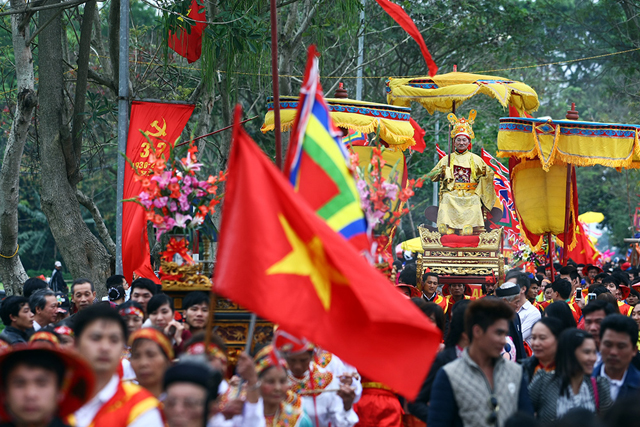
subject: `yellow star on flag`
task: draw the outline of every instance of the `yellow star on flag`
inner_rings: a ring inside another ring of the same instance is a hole
[[[318,296],[325,310],[328,311],[331,304],[331,283],[348,285],[347,279],[331,265],[327,261],[322,243],[318,236],[314,236],[309,242],[305,243],[294,231],[284,216],[280,214],[278,217],[283,229],[292,249],[287,255],[267,269],[266,275],[285,274],[304,276],[308,276],[313,285]]]

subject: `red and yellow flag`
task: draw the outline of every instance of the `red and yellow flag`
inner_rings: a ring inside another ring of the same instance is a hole
[[[237,106],[220,235],[219,251],[214,280],[214,292],[232,300],[297,336],[302,336],[336,354],[368,377],[384,383],[408,398],[415,398],[435,356],[441,337],[440,332],[415,305],[399,293],[384,276],[372,267],[339,235],[329,227],[293,189],[284,176],[260,150],[239,124],[241,111]]]
[[[202,38],[204,30],[207,26],[206,21],[206,9],[204,5],[199,5],[197,0],[192,0],[191,6],[187,15],[187,17],[195,21],[194,25],[191,25],[188,32],[186,28],[179,28],[176,33],[169,33],[168,46],[181,56],[187,59],[189,63],[193,63],[199,59],[201,55],[202,45]]]
[[[132,105],[126,155],[141,176],[151,169],[150,156],[154,151],[159,158],[164,153],[168,159],[170,149],[182,132],[194,109],[194,105],[134,101]],[[123,208],[122,243],[122,252],[123,274],[130,284],[133,272],[142,277],[148,278],[160,284],[154,273],[150,263],[150,252],[147,234],[147,221],[145,212],[141,205],[133,203],[124,203]],[[136,176],[131,164],[127,162],[125,166],[125,176],[123,192],[123,200],[137,197],[142,191],[142,184]],[[146,133],[148,140],[141,132]]]

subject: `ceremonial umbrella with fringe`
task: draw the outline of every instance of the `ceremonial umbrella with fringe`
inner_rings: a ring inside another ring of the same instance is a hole
[[[599,165],[617,168],[640,168],[640,126],[578,121],[578,116],[572,104],[572,110],[567,113],[568,120],[537,119],[524,117],[501,117],[498,138],[498,157],[511,157],[510,164],[513,192],[525,237],[535,248],[541,244],[543,234],[554,234],[567,243],[570,251],[577,243],[575,230],[578,208],[574,166],[590,166]]]
[[[376,132],[379,126],[381,139],[385,141],[391,150],[403,150],[415,144],[414,137],[414,129],[410,123],[411,109],[397,106],[355,100],[346,98],[326,98],[331,118],[336,126],[358,132],[369,133]],[[298,102],[298,97],[284,96],[280,98],[281,130],[286,131],[291,129],[295,119]],[[265,133],[274,129],[274,107],[273,98],[268,98],[267,103],[268,110],[261,131]]]
[[[510,104],[521,113],[525,112],[530,113],[536,111],[539,106],[538,96],[534,89],[522,82],[501,77],[459,72],[454,72],[446,74],[413,78],[389,78],[386,83],[387,101],[391,104],[399,106],[409,106],[411,102],[417,102],[424,106],[431,115],[436,111],[452,112],[465,101],[478,94],[484,94],[496,99],[506,109]]]

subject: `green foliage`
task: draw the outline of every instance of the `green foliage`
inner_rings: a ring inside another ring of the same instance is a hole
[[[536,115],[562,119],[571,102],[575,102],[582,120],[628,123],[636,122],[640,94],[640,51],[570,63],[559,62],[617,52],[640,46],[640,5],[630,1],[602,0],[404,0],[400,2],[421,31],[441,73],[451,72],[455,64],[459,70],[508,77],[525,82],[536,89],[542,105]],[[210,132],[231,124],[231,110],[236,103],[242,103],[246,117],[261,116],[244,127],[270,157],[275,157],[273,132],[262,134],[260,128],[266,109],[266,98],[272,94],[271,83],[269,2],[244,0],[198,0],[213,12],[204,34],[201,60],[191,65],[167,48],[167,34],[181,27],[189,32],[194,22],[175,14],[186,16],[192,0],[161,3],[166,13],[139,1],[131,2],[131,81],[134,97],[187,102],[201,81],[212,95]],[[364,26],[360,25],[361,0],[322,0],[299,1],[279,0],[278,14],[280,55],[281,93],[297,94],[306,62],[306,47],[313,42],[319,48],[321,81],[328,97],[342,80],[351,97],[355,97],[358,35],[365,34],[364,77],[364,101],[387,102],[383,83],[388,76],[427,75],[427,69],[417,44],[373,1],[366,1]],[[111,234],[115,236],[116,107],[117,101],[110,89],[91,82],[87,95],[80,190],[95,199]],[[581,212],[589,210],[604,212],[612,243],[621,247],[623,238],[630,236],[630,217],[638,203],[638,172],[598,168],[577,168]],[[39,271],[51,268],[56,252],[55,243],[40,208],[38,195],[39,163],[35,126],[24,153],[21,175],[20,236],[20,255],[26,268]],[[447,121],[443,114],[430,115],[416,103],[411,114],[426,131],[425,153],[406,152],[409,178],[419,177],[433,168],[436,140],[445,152],[447,148]],[[0,30],[0,131],[0,152],[4,149],[15,106],[16,88],[10,32]],[[495,154],[498,118],[508,114],[496,100],[479,95],[457,109],[465,117],[471,108],[478,109],[473,152],[479,153],[482,147]],[[229,130],[205,139],[200,155],[208,173],[215,173],[226,159],[230,134]],[[75,64],[83,7],[66,11],[63,16],[71,66]],[[426,183],[410,201],[415,226],[426,221],[422,212],[432,201],[432,185]],[[92,49],[91,69],[107,76],[105,49]],[[110,2],[100,3],[101,35],[107,39]],[[195,119],[205,106],[198,100],[194,117],[182,137],[193,134],[197,126]],[[400,239],[412,237],[415,230],[406,219],[398,233]],[[74,73],[70,69],[67,90],[73,100]],[[292,34],[302,31],[299,45],[293,46]],[[10,29],[10,17],[1,17],[0,25]],[[83,209],[84,220],[93,228],[91,215]],[[437,121],[441,129],[438,136],[435,131]],[[290,63],[282,56],[291,53]],[[291,21],[294,28],[284,28]]]

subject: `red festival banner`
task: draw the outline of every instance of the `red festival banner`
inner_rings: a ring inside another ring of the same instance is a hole
[[[178,28],[176,33],[169,32],[168,46],[181,56],[187,59],[190,64],[196,61],[201,57],[203,31],[207,27],[206,18],[206,9],[203,5],[199,5],[197,0],[192,0],[191,6],[186,16],[195,21],[193,25],[188,30],[184,28]],[[183,18],[178,19],[183,20]]]
[[[195,105],[134,101],[132,104],[126,154],[131,163],[126,162],[123,195],[124,200],[138,196],[142,191],[142,186],[132,167],[132,163],[141,175],[148,174],[152,165],[149,158],[155,149],[156,156],[160,157],[164,154],[168,159],[169,151],[182,132],[194,109]],[[122,241],[122,252],[123,274],[130,284],[133,272],[140,276],[159,282],[151,266],[149,244],[147,234],[147,221],[144,209],[138,204],[130,202],[123,204]],[[152,148],[149,141],[153,144]]]

